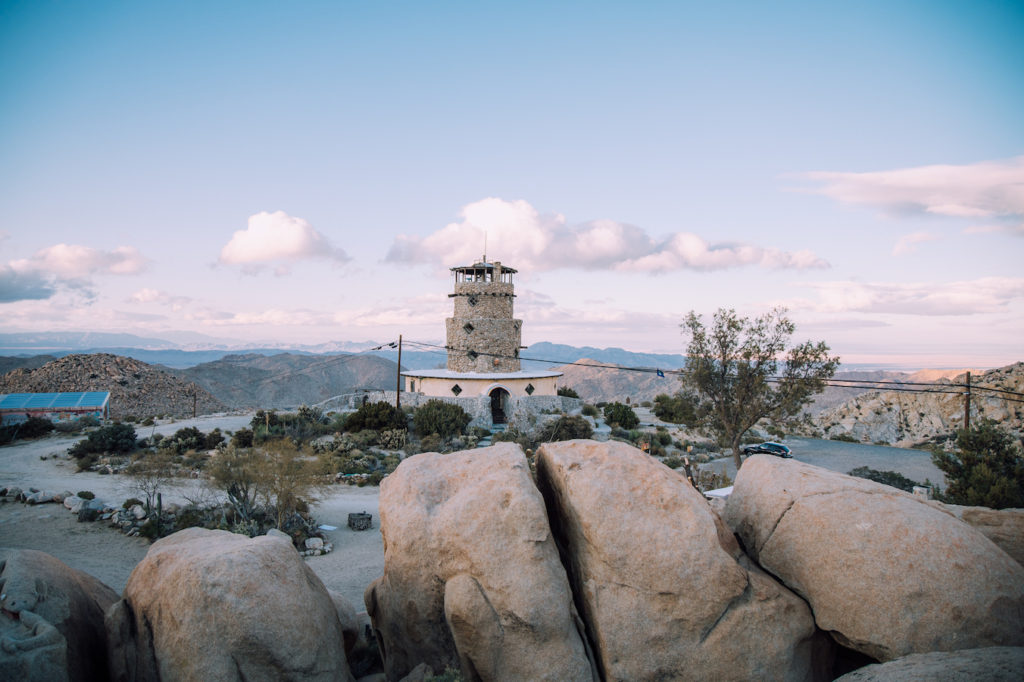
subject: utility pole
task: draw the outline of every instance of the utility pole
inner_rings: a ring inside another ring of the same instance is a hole
[[[971,393],[971,373],[969,370],[966,374],[965,408],[964,409],[964,430],[967,431],[970,429],[970,415]]]
[[[400,333],[398,344],[398,357],[396,373],[396,410],[400,410],[401,373],[402,336]]]
[[[196,416],[197,408],[197,387],[193,386],[193,419],[195,419],[197,415]]]

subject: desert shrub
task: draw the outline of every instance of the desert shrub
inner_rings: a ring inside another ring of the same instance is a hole
[[[630,441],[630,431],[629,431],[618,426],[616,426],[611,429],[611,438],[619,440]]]
[[[248,428],[241,428],[233,434],[230,441],[230,445],[237,448],[251,448],[253,445],[253,441],[254,435],[252,430]]]
[[[846,433],[842,433],[838,434],[830,435],[829,439],[834,441],[854,443],[861,443],[858,439]]]
[[[225,437],[219,428],[214,428],[212,431],[205,435],[203,442],[203,449],[210,450],[214,449],[226,440]]]
[[[669,456],[664,459],[663,463],[670,468],[677,469],[683,465],[683,460],[676,456]]]
[[[122,508],[127,510],[131,508],[136,505],[143,506],[143,501],[136,498],[127,498],[122,504]]]
[[[582,408],[581,412],[583,416],[594,417],[598,417],[600,413],[597,407],[593,405],[589,404],[585,404]]]
[[[509,428],[504,431],[495,432],[492,436],[492,442],[513,442],[518,444],[524,451],[531,450],[536,448],[536,443],[532,437],[527,433],[515,428]]]
[[[694,401],[678,392],[673,397],[666,394],[660,394],[655,397],[652,410],[659,419],[666,422],[688,424],[696,423],[697,419]]]
[[[670,434],[665,430],[660,430],[656,432],[655,437],[657,443],[664,447],[666,447],[672,444],[672,438]]]
[[[147,416],[141,423],[141,425],[146,426],[153,426],[155,422],[152,416]]]
[[[1021,444],[1009,433],[999,428],[996,422],[986,419],[967,430],[960,430],[957,435],[956,452],[935,451],[932,456],[933,463],[945,473],[948,484],[943,501],[961,505],[982,506],[997,509],[1024,507],[1024,456],[1021,451]]]
[[[171,450],[177,454],[181,454],[188,450],[195,450],[203,447],[206,439],[206,435],[198,429],[194,427],[185,427],[178,430],[171,436],[165,438],[159,442],[159,448],[164,449]]]
[[[406,422],[404,413],[389,403],[381,401],[362,405],[357,411],[351,414],[345,419],[344,430],[349,432],[354,431],[373,430],[406,429]]]
[[[908,492],[912,492],[913,488],[921,484],[906,477],[898,472],[892,471],[882,471],[869,468],[865,466],[860,466],[846,473],[849,475],[862,478],[894,487]]]
[[[403,429],[390,429],[380,433],[378,441],[381,448],[388,450],[398,450],[404,448],[407,440],[407,431]]]
[[[593,435],[593,430],[589,422],[584,417],[574,415],[560,417],[545,424],[537,431],[536,440],[540,442],[548,442],[578,439],[590,439]]]
[[[100,421],[95,416],[91,415],[84,415],[77,420],[80,425],[84,428],[92,427],[96,427],[100,426]]]
[[[631,407],[621,403],[615,402],[605,406],[603,412],[605,420],[609,425],[617,425],[625,429],[632,429],[639,425],[639,419]]]
[[[420,443],[420,448],[421,452],[440,452],[442,447],[443,440],[439,434],[430,434],[421,438]]]
[[[126,424],[114,424],[91,432],[85,440],[80,441],[69,449],[69,454],[77,458],[81,458],[89,453],[125,453],[130,452],[136,448],[136,434],[133,426]]]
[[[34,417],[29,417],[26,421],[19,423],[6,426],[0,428],[0,443],[8,443],[13,441],[18,438],[27,440],[40,438],[46,435],[55,428],[53,424],[49,419]]]
[[[90,491],[80,491],[76,494],[80,499],[90,500],[95,499],[95,494]]]
[[[414,429],[419,436],[437,434],[443,439],[464,433],[472,417],[461,406],[440,400],[432,399],[415,409],[413,416]]]
[[[578,393],[573,389],[569,387],[559,387],[557,390],[557,395],[560,396],[574,398],[579,399],[580,397]]]

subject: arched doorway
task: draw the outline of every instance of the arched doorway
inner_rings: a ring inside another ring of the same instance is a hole
[[[506,411],[508,404],[509,392],[503,388],[499,387],[494,389],[489,393],[491,404],[492,424],[502,424],[506,423]]]

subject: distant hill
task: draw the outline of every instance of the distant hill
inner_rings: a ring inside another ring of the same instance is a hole
[[[54,355],[35,355],[31,356],[0,356],[0,376],[13,370],[22,368],[33,369],[40,367],[56,359]]]
[[[866,442],[883,442],[903,446],[914,445],[952,436],[963,424],[964,398],[962,389],[956,388],[950,392],[920,393],[895,392],[891,390],[869,391],[818,415],[817,422],[826,436],[848,435]],[[976,390],[972,396],[971,419],[988,418],[997,421],[1005,428],[1019,435],[1024,434],[1024,403],[1008,401],[991,392]],[[1024,362],[972,375],[972,384],[976,387],[989,387],[1024,393]],[[949,377],[937,377],[929,371],[910,375],[905,381],[936,381],[939,385],[951,382]],[[960,373],[950,379],[956,384],[966,383],[966,374]]]
[[[107,354],[76,355],[72,354],[31,369],[27,368],[16,369],[0,376],[0,393],[45,392],[109,391],[111,395],[109,406],[110,417],[171,415],[181,417],[192,416],[194,395],[197,415],[224,410],[224,406],[204,389],[164,370],[131,358]]]
[[[620,365],[584,358],[573,364],[554,367],[548,366],[552,371],[563,372],[564,376],[559,379],[559,385],[569,387],[576,391],[583,400],[593,403],[600,402],[624,402],[627,397],[633,402],[651,400],[660,393],[672,394],[679,390],[679,380],[677,375],[658,377],[655,373],[637,372],[622,369]]]
[[[203,363],[190,368],[171,371],[179,377],[199,384],[224,403],[232,407],[284,408],[315,404],[334,396],[354,392],[361,389],[395,390],[398,366],[389,360],[366,354],[310,355],[280,353],[268,356],[257,354],[228,355],[216,361]]]

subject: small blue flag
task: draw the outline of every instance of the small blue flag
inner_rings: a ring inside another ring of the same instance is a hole
[[[658,377],[664,378],[665,376],[664,372],[662,370],[658,369],[656,371]]]

